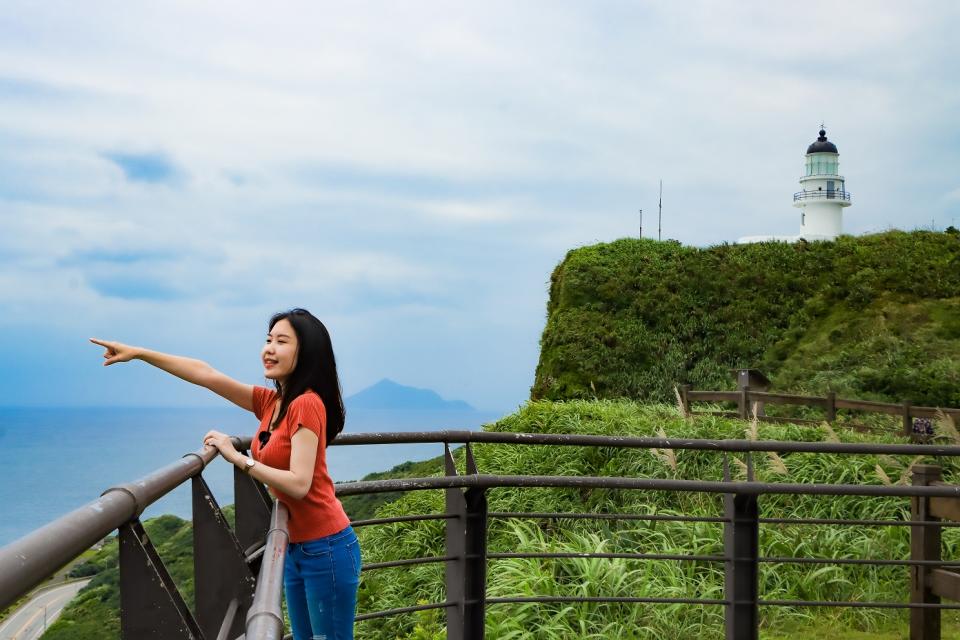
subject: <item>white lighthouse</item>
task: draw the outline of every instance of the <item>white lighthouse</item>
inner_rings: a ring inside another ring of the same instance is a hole
[[[807,240],[833,240],[842,233],[842,217],[843,209],[851,205],[851,198],[845,187],[845,179],[839,172],[839,155],[836,145],[827,139],[825,130],[821,128],[818,139],[808,147],[805,158],[804,174],[800,179],[801,191],[794,194],[794,206],[801,210],[801,223],[800,238]]]
[[[738,239],[737,243],[750,243],[776,241],[783,242],[834,240],[842,233],[842,209],[851,205],[851,197],[845,188],[845,178],[839,174],[839,156],[836,145],[828,140],[822,124],[818,139],[808,146],[805,157],[804,174],[800,179],[801,191],[793,194],[794,206],[800,209],[800,234],[795,236],[763,235],[746,236]]]

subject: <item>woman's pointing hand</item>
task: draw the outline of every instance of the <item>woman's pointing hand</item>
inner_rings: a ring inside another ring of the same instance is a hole
[[[90,342],[106,348],[103,356],[105,360],[103,364],[106,366],[119,362],[126,362],[136,357],[137,353],[137,349],[133,347],[117,342],[108,341],[95,338],[90,338]]]

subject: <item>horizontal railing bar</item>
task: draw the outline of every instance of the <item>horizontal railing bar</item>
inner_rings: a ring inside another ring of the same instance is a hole
[[[453,519],[457,517],[455,514],[429,514],[427,515],[420,515],[402,516],[361,520],[351,522],[351,526],[355,528],[366,526],[405,522],[439,520]]]
[[[391,609],[363,614],[359,614],[354,617],[357,622],[407,613],[445,608],[453,606],[457,606],[457,602],[447,602],[445,603],[433,603],[421,605]]]
[[[266,547],[265,545],[259,545],[254,551],[249,554],[245,555],[245,562],[249,565],[254,561],[259,558],[264,554]]]
[[[801,405],[816,407],[826,408],[829,402],[827,398],[789,394],[755,391],[750,390],[747,393],[749,399],[762,401],[768,404],[778,404]]]
[[[590,446],[620,448],[705,450],[719,452],[749,452],[860,454],[886,454],[891,455],[960,456],[960,445],[872,443],[854,443],[742,440],[726,440],[589,435],[579,434],[556,434],[449,430],[444,431],[367,433],[340,435],[331,444],[338,446],[429,443],[443,444],[476,443],[499,444],[575,446]]]
[[[751,495],[846,495],[872,497],[911,497],[915,496],[960,497],[960,485],[940,486],[911,486],[822,484],[766,483],[748,481],[732,482],[646,478],[559,476],[529,476],[474,474],[463,476],[450,476],[364,481],[336,485],[337,496],[344,496],[374,493],[456,488],[533,487],[542,488],[595,488],[664,491],[672,491]]]
[[[757,417],[758,422],[771,423],[785,423],[810,426],[816,426],[823,422],[822,420],[815,420],[781,416],[775,416],[766,415]]]
[[[960,604],[924,603],[866,602],[853,601],[849,602],[829,601],[778,600],[758,600],[757,604],[764,606],[790,606],[813,607],[839,607],[872,608],[921,609],[923,608],[938,609],[960,609]]]
[[[851,201],[851,193],[839,190],[817,190],[815,191],[803,191],[795,193],[793,197],[794,201],[805,200],[834,200]]]
[[[705,562],[722,562],[730,559],[724,555],[661,554],[598,552],[489,552],[486,557],[490,559],[617,559],[640,560],[667,560]],[[921,566],[960,567],[960,561],[934,560],[859,559],[843,558],[766,557],[757,557],[758,561],[768,563],[793,564],[875,565],[880,566]],[[406,559],[376,563],[363,564],[362,571],[368,571],[387,568],[443,562],[457,559],[457,556],[430,556],[426,557]]]
[[[587,513],[560,513],[538,512],[488,512],[488,518],[519,519],[583,519],[661,521],[692,522],[725,523],[730,522],[730,518],[714,517],[681,516],[653,514],[609,514]]]
[[[204,447],[131,483],[114,486],[108,489],[97,499],[0,548],[0,606],[1,610],[122,525],[142,513],[145,508],[187,480],[201,472],[217,453],[214,447]]]
[[[734,391],[701,391],[689,390],[687,393],[687,401],[712,402],[736,402],[740,396],[740,392]]]
[[[821,564],[846,565],[906,566],[933,566],[960,567],[960,561],[934,560],[912,560],[878,559],[830,558],[781,557],[757,557],[758,562],[785,564]]]
[[[704,562],[723,562],[727,560],[727,556],[715,555],[660,554],[597,552],[593,553],[589,552],[505,552],[503,553],[488,553],[487,557],[493,559],[573,559],[581,558],[592,559],[620,559],[643,560],[670,560]]]
[[[429,557],[414,558],[366,564],[362,565],[361,571],[369,571],[394,567],[434,563],[450,561],[458,558],[458,556],[427,556]]]
[[[842,519],[765,518],[759,518],[760,524],[787,524],[810,525],[842,525],[895,526],[925,526],[948,527],[960,527],[960,522],[954,522],[934,520],[921,521],[913,520],[864,520]]]
[[[727,605],[731,603],[727,600],[715,599],[673,598],[639,597],[606,597],[546,596],[532,596],[528,597],[506,597],[486,598],[485,603],[490,604],[546,603],[575,603],[582,602],[605,603],[631,603],[674,604],[717,605]]]
[[[891,415],[901,415],[905,407],[901,404],[896,404],[872,401],[854,400],[848,400],[837,398],[835,402],[835,409],[841,409],[856,410],[888,414]]]

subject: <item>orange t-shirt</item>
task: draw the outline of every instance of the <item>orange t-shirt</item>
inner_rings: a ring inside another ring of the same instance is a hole
[[[273,493],[289,509],[289,542],[294,543],[316,539],[339,532],[349,525],[349,519],[335,495],[334,486],[326,467],[326,411],[322,400],[314,391],[308,391],[293,400],[265,446],[260,447],[259,432],[269,431],[275,403],[280,399],[275,391],[263,387],[253,386],[253,412],[260,421],[260,426],[252,441],[251,452],[253,458],[267,466],[289,471],[291,452],[291,437],[300,428],[307,428],[314,432],[319,438],[313,481],[307,494],[301,499],[293,498],[274,488]]]

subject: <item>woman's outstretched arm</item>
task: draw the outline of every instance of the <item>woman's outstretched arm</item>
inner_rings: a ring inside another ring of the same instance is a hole
[[[90,341],[105,348],[104,359],[104,366],[136,359],[141,360],[186,381],[206,388],[246,410],[253,411],[253,386],[237,381],[218,371],[202,360],[168,354],[143,348],[126,345],[122,343],[91,338]]]

